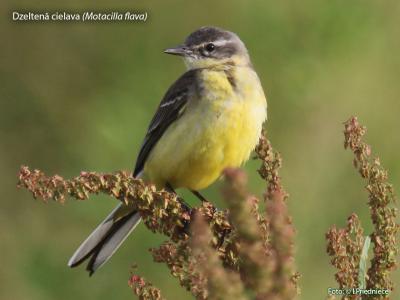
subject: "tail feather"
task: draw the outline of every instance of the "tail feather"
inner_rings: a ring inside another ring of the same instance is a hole
[[[73,267],[77,266],[87,259],[93,252],[94,248],[102,241],[109,230],[110,230],[114,223],[113,219],[116,212],[117,212],[121,205],[119,205],[108,215],[102,223],[98,225],[98,226],[87,238],[79,247],[72,256],[69,261],[68,264],[69,267]]]
[[[68,267],[76,267],[86,260],[90,258],[87,268],[91,275],[100,267],[107,262],[127,237],[134,229],[141,219],[140,214],[134,211],[115,221],[115,215],[121,208],[121,204],[109,214],[105,220],[98,226],[80,246],[75,252],[68,262]]]
[[[88,264],[87,269],[91,275],[99,268],[106,263],[125,240],[128,236],[135,228],[141,219],[140,214],[136,212],[134,212],[126,216],[121,219],[115,223],[115,227],[112,228],[103,241],[99,246],[94,249],[93,254]]]

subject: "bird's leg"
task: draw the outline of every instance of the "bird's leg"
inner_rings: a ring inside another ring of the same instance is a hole
[[[165,185],[165,189],[170,192],[175,194],[176,195],[178,200],[181,204],[183,208],[189,212],[191,212],[192,209],[189,204],[186,203],[182,198],[178,196],[176,192],[170,183],[167,182]]]
[[[199,192],[195,190],[190,190],[197,198],[201,200],[204,205],[205,203],[205,206],[211,206],[212,208],[212,214],[214,217],[214,214],[219,210],[208,200]]]
[[[225,241],[225,237],[231,232],[231,229],[224,229],[220,237],[220,241],[218,243],[216,247],[216,249],[220,249],[223,245]]]
[[[220,249],[222,246],[225,240],[226,235],[230,233],[230,230],[224,229],[226,230],[223,230],[222,234],[221,234],[219,243],[217,245],[217,249]],[[193,190],[190,191],[199,199],[204,203],[207,202],[207,203],[209,202],[200,192]],[[214,207],[213,212],[213,216],[218,210],[218,209]]]
[[[195,190],[190,190],[197,198],[201,200],[203,204],[208,204],[212,206],[213,208],[213,213],[214,215],[217,210],[217,208],[216,208],[199,192]]]
[[[203,202],[209,202],[201,193],[195,190],[191,190],[191,191],[197,198]]]
[[[185,211],[188,212],[191,217],[192,217],[193,210],[190,206],[190,205],[185,202],[182,198],[178,196],[176,192],[170,183],[167,182],[165,185],[165,189],[168,191],[177,195],[177,199]],[[189,235],[190,234],[190,230],[189,225],[190,227],[190,222],[184,222],[184,227],[183,229],[185,233]]]

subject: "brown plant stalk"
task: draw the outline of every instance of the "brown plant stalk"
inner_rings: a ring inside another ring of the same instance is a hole
[[[219,257],[218,253],[212,245],[212,234],[208,225],[200,213],[196,213],[195,217],[191,226],[192,233],[189,245],[190,247],[191,255],[189,259],[193,267],[193,271],[198,274],[201,279],[203,294],[204,299],[227,300],[235,299],[240,300],[246,300],[248,298],[244,292],[244,287],[241,281],[239,274],[235,271],[224,268],[222,262]]]
[[[267,188],[264,194],[264,199],[266,206],[266,217],[269,246],[267,251],[273,268],[270,272],[272,278],[273,286],[272,290],[268,293],[265,299],[294,299],[300,292],[298,282],[300,275],[296,270],[294,262],[294,242],[295,230],[290,216],[288,211],[286,202],[289,196],[282,186],[279,171],[282,165],[282,160],[280,154],[273,149],[270,142],[263,134],[257,147],[256,152],[262,164],[258,171],[260,175],[267,183]]]
[[[366,276],[366,289],[393,291],[394,285],[390,277],[391,273],[397,266],[396,257],[398,253],[397,238],[400,227],[396,221],[397,210],[394,206],[396,200],[393,187],[388,181],[388,173],[381,165],[378,157],[371,157],[371,147],[362,140],[366,132],[366,128],[358,123],[357,117],[352,117],[344,123],[345,148],[353,151],[354,157],[353,164],[366,183],[365,187],[368,193],[370,214],[374,229],[369,236],[373,244],[373,256]],[[331,262],[338,270],[335,276],[340,288],[359,287],[360,285],[358,274],[360,270],[360,257],[364,241],[363,230],[355,213],[348,220],[348,227],[344,229],[331,228],[326,235],[328,242],[327,252],[332,257]],[[368,295],[359,296],[354,295],[350,296],[343,296],[342,299],[368,299]],[[389,299],[390,295],[375,295],[373,299]]]
[[[88,199],[91,194],[103,193],[114,197],[140,212],[146,226],[152,231],[166,235],[169,239],[160,246],[150,250],[155,261],[165,263],[169,268],[173,276],[179,279],[180,283],[198,299],[247,299],[250,294],[256,299],[287,300],[294,299],[297,293],[297,283],[298,275],[295,271],[293,259],[293,244],[294,230],[286,206],[287,195],[282,188],[278,171],[281,165],[280,158],[263,135],[256,150],[258,158],[263,162],[258,174],[268,183],[264,199],[267,211],[261,214],[258,207],[259,199],[248,193],[246,176],[243,171],[235,169],[225,170],[226,181],[224,197],[230,212],[218,210],[209,202],[204,202],[199,208],[189,209],[176,194],[163,190],[157,191],[153,185],[145,183],[141,180],[132,178],[129,173],[120,171],[113,174],[104,174],[92,172],[83,172],[79,176],[68,181],[57,175],[48,177],[38,170],[31,171],[28,167],[21,167],[19,178],[19,186],[28,189],[35,197],[45,201],[52,200],[63,203],[68,195],[79,200]],[[162,299],[161,292],[136,274],[130,277],[129,283],[136,295],[141,299]]]

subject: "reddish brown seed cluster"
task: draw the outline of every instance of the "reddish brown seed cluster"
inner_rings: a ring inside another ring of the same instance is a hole
[[[360,259],[364,241],[363,230],[361,226],[357,214],[352,214],[348,219],[346,228],[342,229],[337,229],[335,225],[327,232],[326,237],[328,242],[327,249],[328,254],[331,256],[331,264],[338,270],[335,276],[335,278],[341,289],[348,288],[358,288],[359,286],[358,278]],[[355,295],[353,295],[353,299],[357,299]]]
[[[103,193],[111,196],[139,211],[148,229],[166,235],[169,239],[158,247],[150,250],[156,262],[165,263],[174,277],[197,299],[246,299],[291,300],[296,298],[299,292],[298,285],[299,274],[296,270],[294,262],[294,241],[295,231],[287,207],[288,195],[282,187],[279,172],[282,162],[280,155],[275,151],[263,133],[255,152],[262,165],[258,172],[267,185],[262,201],[247,190],[247,175],[240,169],[228,169],[224,171],[225,183],[221,192],[228,210],[218,210],[209,202],[203,202],[200,207],[189,209],[176,194],[163,190],[159,191],[152,185],[131,177],[129,173],[120,171],[113,174],[102,174],[91,172],[83,172],[76,178],[66,180],[57,175],[48,177],[38,170],[31,171],[28,167],[21,167],[18,185],[31,191],[34,197],[45,201],[52,200],[64,203],[67,196],[80,200],[88,199],[91,194]],[[378,159],[371,159],[371,148],[361,140],[366,130],[352,117],[345,125],[345,147],[351,149],[355,155],[354,164],[361,175],[367,182],[366,188],[369,194],[369,204],[374,230],[370,237],[373,244],[373,257],[366,276],[366,288],[394,289],[389,273],[396,267],[396,235],[400,229],[395,219],[397,212],[393,205],[395,199],[392,186],[387,182],[387,173],[381,166]],[[357,214],[352,214],[345,229],[331,228],[327,234],[328,250],[332,265],[337,268],[336,278],[341,288],[359,287],[361,253],[365,239]],[[132,275],[128,283],[139,299],[163,299],[159,290],[139,276]]]
[[[381,165],[378,157],[371,157],[371,147],[362,140],[366,130],[365,126],[360,125],[356,117],[352,117],[344,123],[345,148],[353,151],[354,157],[353,164],[360,174],[366,181],[366,189],[368,193],[370,214],[373,225],[373,232],[369,234],[373,245],[373,256],[370,262],[370,266],[365,277],[367,289],[376,289],[393,290],[394,285],[390,277],[392,272],[396,267],[396,257],[399,250],[396,242],[400,226],[396,222],[397,210],[394,206],[395,198],[393,187],[388,181],[388,173]],[[360,287],[356,277],[359,272],[360,256],[364,239],[362,227],[359,223],[357,215],[353,214],[348,220],[348,225],[346,229],[331,228],[327,234],[328,245],[327,252],[332,257],[331,262],[337,268],[336,279],[340,287]],[[374,299],[389,299],[388,294],[374,297]],[[343,299],[351,299],[350,297],[343,297]],[[359,299],[354,295],[353,299]]]
[[[222,193],[229,209],[224,211],[218,210],[209,202],[204,202],[200,207],[189,210],[176,195],[165,190],[157,191],[153,185],[131,177],[129,173],[120,171],[113,174],[101,174],[93,172],[83,172],[77,177],[68,181],[57,175],[49,177],[39,170],[32,171],[27,167],[21,167],[18,185],[31,191],[34,197],[45,201],[52,200],[64,203],[67,196],[80,200],[88,199],[91,194],[104,193],[124,202],[140,212],[145,224],[151,231],[165,234],[169,239],[158,248],[150,249],[155,261],[165,263],[169,268],[173,276],[179,279],[180,283],[198,299],[248,299],[249,292],[257,299],[293,299],[296,294],[296,281],[298,274],[294,271],[293,246],[294,230],[287,212],[285,200],[288,196],[282,189],[278,173],[281,163],[279,155],[273,151],[269,142],[263,135],[256,150],[258,158],[263,162],[258,174],[268,183],[264,198],[266,210],[263,214],[258,207],[259,199],[247,191],[247,176],[243,171],[236,169],[225,170],[226,183]],[[129,279],[129,284],[140,299],[162,299],[160,291],[135,274]]]
[[[155,287],[150,283],[146,281],[141,277],[137,275],[131,275],[131,276],[128,281],[128,284],[131,288],[135,295],[137,295],[140,300],[163,300],[166,299],[162,297],[160,290]]]

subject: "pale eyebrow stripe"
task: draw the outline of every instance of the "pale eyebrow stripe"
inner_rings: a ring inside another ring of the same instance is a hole
[[[199,48],[204,47],[206,45],[210,43],[212,43],[216,46],[223,46],[231,42],[227,40],[225,40],[219,39],[221,40],[212,41],[204,43],[196,47]]]
[[[216,40],[218,41],[214,41],[213,44],[217,46],[221,46],[225,45],[230,41],[224,40]]]

